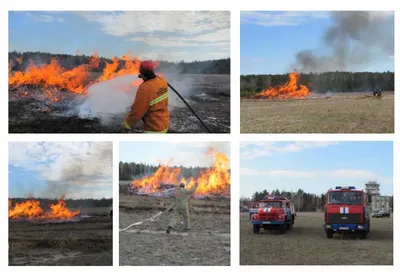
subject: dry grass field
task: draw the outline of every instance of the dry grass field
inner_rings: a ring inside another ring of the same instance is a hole
[[[241,213],[240,226],[240,264],[243,265],[393,265],[393,218],[372,218],[371,225],[371,231],[366,240],[360,240],[353,236],[348,236],[335,234],[334,239],[327,239],[323,230],[323,213],[299,213],[295,221],[294,227],[282,235],[261,230],[259,235],[253,234],[252,224],[250,226],[248,213]]]
[[[384,92],[381,99],[373,98],[371,93],[340,93],[329,96],[321,96],[303,100],[265,100],[261,99],[257,100],[245,99],[241,99],[241,133],[394,133],[394,92]]]
[[[190,202],[191,222],[192,230],[188,232],[183,230],[183,225],[179,224],[168,236],[165,232],[169,221],[173,215],[172,211],[162,215],[158,221],[154,222],[149,221],[120,233],[119,239],[120,265],[137,266],[206,266],[210,265],[217,266],[230,266],[230,207],[229,200],[200,200],[192,198]],[[120,229],[153,216],[159,212],[164,210],[173,202],[172,198],[160,198],[145,196],[128,196],[120,194]]]

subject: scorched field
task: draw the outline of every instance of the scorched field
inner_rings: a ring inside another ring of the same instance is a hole
[[[108,63],[102,73],[95,73],[90,70],[99,65],[99,56],[93,55],[88,65],[84,64],[69,70],[62,67],[55,59],[50,64],[38,66],[31,64],[22,72],[9,72],[9,133],[121,133],[121,126],[133,102],[129,98],[132,91],[136,91],[142,80],[136,78],[139,71],[140,60],[125,60],[125,68],[119,68],[120,60],[116,58],[112,63]],[[170,74],[161,71],[160,76],[164,77],[186,100],[193,109],[214,133],[230,133],[230,75],[210,75]],[[171,90],[169,90],[169,106],[171,117],[169,133],[202,133],[207,132],[191,112]],[[115,81],[107,87],[103,87],[110,81]],[[127,77],[131,80],[120,80]],[[99,85],[104,88],[93,88]],[[135,132],[141,132],[139,127]]]
[[[33,266],[112,266],[112,222],[109,217],[109,208],[97,207],[91,208],[82,208],[79,215],[72,218],[51,218],[50,216],[46,218],[24,219],[9,219],[9,266],[22,266],[26,265]]]
[[[371,231],[367,239],[361,240],[354,237],[335,235],[333,239],[327,239],[323,230],[323,213],[298,213],[293,228],[282,235],[278,234],[274,234],[268,231],[260,230],[260,234],[253,234],[252,226],[249,222],[249,213],[241,213],[240,228],[240,264],[243,265],[393,265],[393,219],[381,218],[372,218],[371,225]]]
[[[165,231],[174,212],[164,213],[156,222],[149,221],[120,233],[119,241],[120,259],[120,265],[141,266],[201,266],[205,265],[222,266],[230,266],[230,200],[225,198],[215,199],[198,199],[192,198],[189,203],[191,222],[191,228],[189,232],[183,230],[184,226],[180,224],[167,235]],[[120,219],[120,228],[124,228],[133,223],[142,221],[153,216],[159,212],[164,210],[175,200],[171,198],[131,195],[120,195],[119,215]]]

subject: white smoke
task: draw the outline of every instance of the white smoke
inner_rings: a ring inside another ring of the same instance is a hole
[[[103,124],[107,125],[114,116],[121,116],[127,113],[129,109],[136,97],[137,87],[131,84],[138,79],[136,75],[127,75],[125,76],[118,77],[108,81],[95,84],[88,88],[88,94],[85,100],[78,108],[78,116],[85,118],[96,117],[100,119]]]
[[[79,117],[84,118],[99,118],[103,125],[108,125],[115,122],[113,119],[126,116],[135,99],[138,87],[131,84],[139,79],[134,75],[128,75],[115,78],[111,80],[95,84],[88,88],[88,94],[83,103],[78,106],[77,111]],[[166,76],[166,80],[170,82],[174,87],[186,100],[192,96],[193,82],[193,78],[187,76],[176,74]],[[174,107],[185,107],[183,102],[179,99],[171,89],[169,89],[169,106],[168,108],[170,113]]]

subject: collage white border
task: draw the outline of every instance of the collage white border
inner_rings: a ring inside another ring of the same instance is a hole
[[[219,275],[223,273],[264,274],[268,273],[301,274],[320,273],[326,275],[335,275],[339,273],[371,275],[384,274],[394,274],[397,269],[396,252],[398,241],[396,237],[396,229],[400,229],[396,215],[399,210],[396,198],[394,216],[394,266],[337,266],[333,267],[315,266],[240,266],[239,253],[239,182],[240,178],[239,167],[239,141],[379,141],[386,140],[394,142],[394,166],[394,194],[398,194],[400,190],[397,186],[399,182],[399,158],[400,148],[399,134],[370,134],[274,134],[268,135],[246,134],[239,134],[240,128],[240,101],[239,97],[240,77],[240,11],[263,10],[319,10],[323,11],[332,10],[395,10],[395,31],[399,30],[398,7],[395,0],[390,1],[386,0],[338,0],[334,1],[298,0],[275,1],[271,0],[250,0],[246,1],[234,0],[204,0],[198,1],[176,0],[154,0],[150,2],[119,0],[96,2],[92,0],[82,1],[71,0],[63,2],[46,0],[22,1],[2,1],[3,8],[0,18],[2,26],[2,79],[4,86],[1,102],[3,106],[1,110],[1,128],[4,139],[2,145],[2,178],[1,193],[4,204],[1,228],[0,250],[1,254],[0,267],[5,275],[25,275],[29,274],[48,275],[84,275],[117,273],[118,275],[129,274],[140,275],[154,273],[164,275],[175,275],[179,272],[194,275]],[[8,60],[8,10],[155,10],[230,10],[231,16],[231,134],[204,134],[184,135],[172,134],[157,136],[118,134],[52,134],[48,135],[8,134],[8,88],[8,83],[6,71]],[[118,160],[119,141],[157,141],[162,142],[167,140],[182,141],[231,141],[231,169],[232,173],[231,208],[231,267],[154,267],[141,267],[131,266],[119,267],[118,194]],[[113,250],[114,262],[113,267],[8,267],[8,222],[6,212],[5,203],[8,196],[8,153],[8,141],[114,141],[114,156],[113,177],[114,211]],[[399,110],[395,109],[396,118],[399,118]],[[395,72],[398,67],[398,62],[395,63]],[[400,129],[396,119],[396,129]],[[396,84],[398,79],[395,74]],[[397,104],[399,99],[395,98]]]

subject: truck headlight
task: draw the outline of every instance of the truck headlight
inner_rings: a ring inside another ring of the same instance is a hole
[[[281,215],[279,215],[278,218],[281,219],[284,217]]]
[[[331,225],[325,225],[326,228],[330,229],[331,227]]]
[[[364,227],[362,225],[358,225],[357,229],[358,228],[359,229],[363,229]]]

